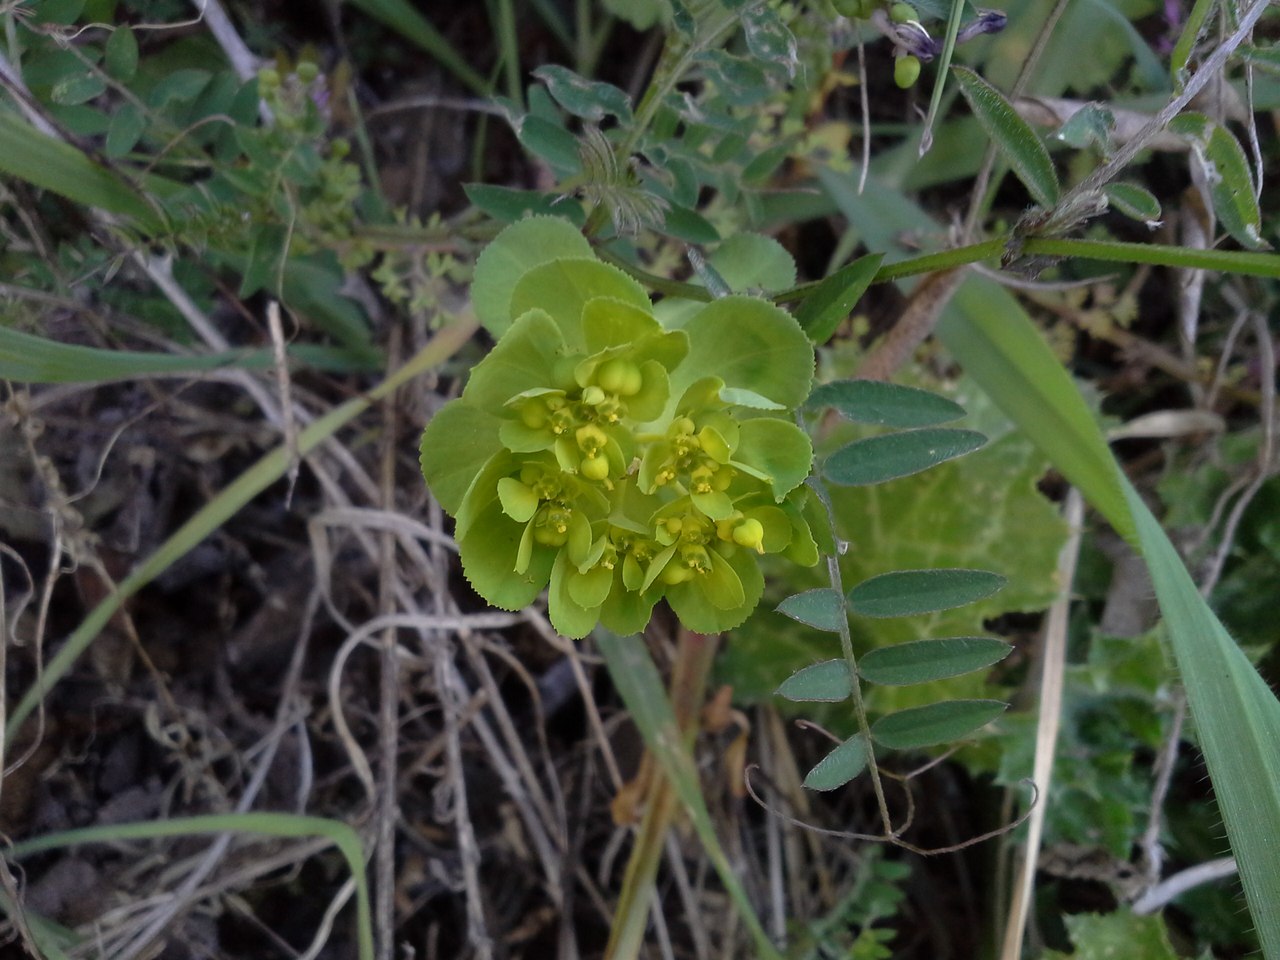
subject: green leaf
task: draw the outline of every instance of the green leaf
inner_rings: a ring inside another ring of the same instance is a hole
[[[735,234],[719,245],[709,259],[710,264],[728,285],[731,291],[739,293],[754,289],[770,292],[779,291],[794,286],[796,279],[796,268],[794,260],[784,247],[771,237],[746,232]]]
[[[673,203],[665,210],[661,232],[692,244],[702,245],[715,243],[721,240],[719,233],[711,223],[693,209]]]
[[[987,667],[1005,658],[1013,650],[1009,644],[999,639],[986,637],[956,637],[920,641],[875,649],[863,655],[858,662],[859,674],[870,682],[888,685],[906,685],[949,678]]]
[[[119,158],[130,152],[137,143],[145,129],[146,119],[142,111],[132,103],[125,103],[118,106],[111,119],[103,151],[110,157]]]
[[[108,74],[117,80],[126,82],[132,79],[136,73],[139,59],[139,48],[135,34],[128,26],[122,24],[115,27],[105,46],[104,66]]]
[[[204,91],[212,79],[212,73],[207,70],[192,68],[176,70],[167,74],[152,89],[148,97],[148,105],[160,111],[175,103],[186,103],[192,101]]]
[[[546,312],[538,309],[530,309],[518,319],[484,359],[474,367],[462,395],[467,403],[489,412],[500,410],[510,399],[527,390],[548,388],[556,384],[556,364],[564,352],[564,341],[558,326]]]
[[[477,260],[471,292],[473,303],[480,322],[496,337],[500,337],[515,318],[510,310],[511,295],[520,279],[531,269],[558,258],[583,258],[592,256],[590,244],[580,231],[563,219],[537,216],[520,221],[505,229],[486,247]]]
[[[578,139],[563,127],[539,116],[530,114],[522,118],[516,126],[517,138],[526,150],[545,161],[560,177],[570,177],[581,172],[582,167]]]
[[[846,615],[839,593],[830,588],[818,588],[788,597],[777,606],[777,611],[799,622],[823,631],[835,633],[839,632]]]
[[[487,184],[474,183],[464,185],[464,191],[472,204],[496,219],[508,223],[513,223],[531,215],[565,218],[579,227],[585,222],[585,214],[579,202],[572,197],[533,190],[523,190]]]
[[[1241,57],[1247,62],[1273,75],[1280,74],[1280,44],[1271,44],[1264,46],[1256,46],[1248,44],[1242,44],[1236,51],[1236,55]],[[1199,0],[1199,2],[1210,2],[1210,0]]]
[[[759,299],[735,295],[714,300],[692,315],[685,326],[690,342],[689,355],[672,377],[673,396],[678,397],[696,380],[713,375],[721,378],[726,386],[751,390],[789,409],[800,407],[809,392],[814,366],[813,348],[792,317],[772,303]]]
[[[785,680],[777,689],[776,694],[794,702],[839,702],[849,698],[852,690],[848,665],[843,659],[833,659],[804,667]]]
[[[482,468],[499,449],[498,430],[501,421],[491,413],[465,403],[459,398],[446,403],[428,422],[420,442],[420,466],[431,491],[446,512],[456,516],[468,488]]]
[[[1144,188],[1134,184],[1119,182],[1114,182],[1104,186],[1104,192],[1111,206],[1124,215],[1144,223],[1148,227],[1153,229],[1160,225],[1161,206],[1156,197]]]
[[[1261,215],[1248,163],[1243,148],[1231,132],[1202,114],[1185,112],[1169,123],[1169,131],[1188,137],[1205,167],[1215,212],[1225,228],[1241,245],[1253,250],[1270,249],[1261,236]]]
[[[860,616],[883,618],[918,615],[958,607],[987,598],[1002,588],[1007,582],[1004,577],[987,571],[964,569],[932,569],[924,570],[897,571],[880,575],[862,582],[848,592],[850,611]]]
[[[1045,956],[1051,960],[1112,960],[1121,956],[1127,960],[1178,960],[1179,955],[1170,943],[1162,914],[1136,916],[1125,906],[1106,914],[1069,914],[1063,916],[1074,950],[1069,954],[1050,950]]]
[[[557,65],[544,65],[534,70],[533,75],[545,83],[550,94],[564,110],[575,116],[597,124],[609,115],[615,117],[625,124],[631,121],[631,105],[629,96],[621,89],[609,83],[589,80],[565,67]]]
[[[804,299],[795,315],[798,323],[814,343],[821,344],[830,339],[839,325],[850,313],[872,281],[881,264],[884,254],[871,254],[846,265],[820,282],[815,290]]]
[[[806,402],[808,408],[832,407],[847,419],[857,422],[893,427],[923,427],[953,421],[965,416],[965,409],[953,401],[930,391],[874,380],[841,380],[817,386]]]
[[[1170,77],[1175,91],[1180,92],[1185,85],[1186,75],[1186,68],[1193,50],[1203,31],[1209,15],[1216,5],[1216,0],[1195,0],[1191,10],[1188,15],[1170,57]]]
[[[55,84],[50,93],[50,98],[54,103],[65,106],[82,104],[94,99],[106,91],[106,83],[95,73],[79,73],[67,77]]]
[[[870,485],[918,473],[940,463],[962,456],[981,448],[988,438],[976,431],[946,428],[925,428],[871,437],[851,443],[832,454],[824,464],[823,473],[833,483],[841,485]]]
[[[970,69],[958,66],[951,68],[960,85],[961,91],[983,128],[992,139],[1035,201],[1045,208],[1053,207],[1059,196],[1059,183],[1050,157],[1037,135],[997,90]]]
[[[1094,144],[1098,145],[1106,155],[1110,153],[1111,138],[1115,123],[1114,114],[1100,103],[1088,103],[1073,113],[1052,136],[1057,139],[1079,150]]]
[[[846,740],[831,751],[808,772],[803,783],[804,787],[817,791],[828,791],[842,786],[856,778],[866,767],[870,758],[870,750],[865,737],[860,732]]]
[[[587,303],[596,298],[611,298],[651,314],[652,305],[643,287],[621,270],[594,259],[556,259],[530,270],[519,280],[511,294],[510,309],[513,315],[518,316],[531,309],[543,310],[554,320],[569,348],[575,351],[584,350],[587,342],[583,322],[584,309]]]
[[[254,231],[248,260],[241,281],[239,296],[247,297],[265,288],[272,296],[279,296],[284,262],[288,252],[286,227],[281,224],[268,223],[257,227]]]
[[[891,749],[910,750],[956,741],[963,738],[989,723],[1007,710],[1008,704],[995,700],[952,700],[905,710],[883,717],[871,726],[873,740]]]
[[[813,457],[811,442],[807,434],[792,422],[768,417],[759,417],[743,421],[739,429],[739,442],[731,462],[771,484],[775,500],[780,501],[810,474]]]

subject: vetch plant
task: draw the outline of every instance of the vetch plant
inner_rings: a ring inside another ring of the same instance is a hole
[[[453,517],[465,575],[479,594],[496,607],[518,610],[549,586],[550,621],[564,636],[583,637],[599,622],[622,635],[643,630],[658,599],[665,598],[686,627],[715,634],[739,625],[757,605],[764,587],[757,557],[777,553],[805,566],[817,563],[819,553],[809,526],[810,494],[803,484],[813,464],[811,440],[791,419],[809,393],[814,365],[813,347],[795,319],[768,301],[736,294],[670,313],[669,327],[661,323],[647,294],[632,278],[595,258],[586,239],[564,220],[531,217],[505,230],[478,260],[472,297],[480,320],[498,340],[494,348],[474,369],[462,395],[442,408],[425,428],[421,446],[422,471],[435,496]]]

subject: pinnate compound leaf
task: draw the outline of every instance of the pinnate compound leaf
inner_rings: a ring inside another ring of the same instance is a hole
[[[804,667],[785,680],[776,691],[778,695],[794,702],[839,702],[848,698],[852,691],[848,665],[843,659],[833,659]]]
[[[854,779],[866,768],[870,755],[869,746],[863,734],[858,733],[836,747],[810,770],[803,783],[804,787],[817,791],[826,791],[838,788]]]
[[[1008,705],[1002,701],[990,700],[952,700],[904,710],[883,717],[872,725],[871,732],[875,741],[891,749],[910,750],[951,742],[962,738],[986,725],[1004,712]]]
[[[945,428],[927,428],[872,437],[853,442],[837,451],[826,460],[823,473],[832,483],[848,486],[870,485],[918,473],[935,465],[973,452],[986,444],[986,437],[977,431]]]
[[[1261,236],[1261,214],[1246,156],[1239,142],[1229,130],[1200,113],[1183,113],[1168,124],[1170,131],[1188,137],[1204,165],[1216,214],[1232,237],[1248,249],[1261,250],[1270,248]]]
[[[570,114],[597,124],[607,116],[614,116],[625,124],[632,119],[630,97],[620,88],[605,82],[588,80],[568,68],[558,65],[544,65],[534,70],[533,75],[545,83],[549,92],[559,105]]]
[[[859,674],[870,682],[887,685],[905,685],[933,681],[957,676],[990,666],[1008,656],[1013,648],[1005,641],[988,637],[954,637],[954,638],[932,639],[878,648],[868,652],[858,660]]]
[[[987,571],[967,569],[933,569],[889,572],[866,580],[849,590],[848,599],[851,612],[861,616],[883,618],[918,615],[962,606],[987,598],[1003,587],[1006,582],[1004,577]]]
[[[514,318],[510,310],[511,296],[518,282],[529,270],[558,258],[582,258],[591,256],[591,247],[586,238],[568,222],[560,218],[536,216],[520,221],[507,228],[484,249],[476,263],[472,288],[473,303],[480,322],[496,337],[505,332]]]
[[[873,380],[842,380],[816,386],[806,403],[807,408],[832,407],[845,418],[856,422],[903,428],[932,426],[962,418],[966,412],[963,407],[951,400],[926,390]]]
[[[1111,206],[1124,215],[1141,222],[1153,229],[1159,225],[1162,209],[1156,197],[1144,188],[1134,184],[1121,182],[1108,184],[1103,190]]]
[[[845,617],[844,606],[838,593],[832,588],[818,588],[788,597],[777,606],[777,611],[799,622],[826,632],[839,632],[841,623]]]
[[[1046,208],[1055,205],[1059,196],[1059,184],[1052,160],[1036,133],[999,92],[972,70],[954,65],[952,69],[963,94],[980,124],[996,145],[1036,202]]]
[[[802,302],[795,315],[797,322],[814,343],[821,344],[830,339],[839,325],[850,313],[874,278],[883,258],[883,254],[873,254],[861,258],[843,267],[819,283],[816,289]]]

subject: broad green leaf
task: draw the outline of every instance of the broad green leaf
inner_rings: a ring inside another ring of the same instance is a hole
[[[1006,703],[994,700],[951,700],[897,712],[881,718],[872,725],[871,732],[875,741],[891,749],[910,750],[951,742],[964,738],[1001,715],[1009,707]]]
[[[594,259],[556,259],[536,267],[523,275],[510,296],[510,311],[516,317],[529,310],[543,310],[554,320],[569,348],[575,351],[584,350],[587,342],[583,324],[584,309],[587,303],[598,298],[609,298],[633,306],[646,313],[652,312],[652,306],[645,289],[621,270]]]
[[[870,758],[870,751],[865,738],[860,732],[846,740],[831,751],[808,772],[803,783],[805,788],[817,791],[828,791],[844,785],[856,778],[866,767]]]
[[[736,295],[716,300],[704,306],[691,316],[684,328],[690,339],[689,355],[672,377],[673,396],[678,397],[696,380],[713,375],[721,378],[727,386],[751,390],[789,409],[799,407],[809,392],[814,366],[813,348],[792,317],[776,306],[764,300]]]
[[[918,473],[935,465],[975,451],[986,443],[986,437],[977,431],[945,428],[925,428],[871,437],[853,442],[832,454],[824,464],[823,473],[832,483],[849,486],[875,484]]]
[[[1110,153],[1112,131],[1115,125],[1114,113],[1099,103],[1088,103],[1072,114],[1052,136],[1057,139],[1079,150],[1095,144],[1099,146],[1105,155]]]
[[[672,203],[664,212],[661,232],[692,244],[702,245],[716,243],[721,239],[718,231],[707,219],[691,208]]]
[[[870,682],[889,685],[906,685],[949,678],[987,667],[1005,658],[1013,648],[1003,640],[987,637],[955,637],[925,640],[875,649],[863,655],[858,661],[859,673]]]
[[[1241,57],[1249,63],[1273,75],[1280,74],[1280,44],[1271,44],[1264,46],[1256,46],[1249,44],[1242,44],[1236,51],[1236,55]],[[1203,0],[1203,2],[1210,2],[1210,0]]]
[[[62,106],[84,104],[105,92],[106,88],[105,81],[99,76],[90,72],[70,75],[53,86],[50,96],[53,102]]]
[[[104,57],[104,68],[114,79],[125,82],[133,78],[137,70],[139,58],[139,48],[135,34],[127,25],[121,24],[114,28],[105,46]]]
[[[833,659],[804,667],[785,680],[776,691],[777,695],[794,702],[839,702],[849,698],[852,691],[848,664],[843,659]]]
[[[1160,224],[1161,205],[1154,195],[1142,187],[1131,183],[1116,182],[1106,185],[1104,192],[1111,206],[1122,214],[1139,221],[1153,229]]]
[[[1063,916],[1074,950],[1068,954],[1055,951],[1047,952],[1046,957],[1052,960],[1110,960],[1122,957],[1126,960],[1178,960],[1179,954],[1170,943],[1162,913],[1138,917],[1125,906],[1115,911],[1104,914],[1068,914]]]
[[[577,138],[563,127],[536,115],[528,114],[517,123],[517,137],[526,150],[545,161],[559,176],[568,177],[580,173],[582,166]]]
[[[918,615],[961,606],[987,598],[1002,588],[1006,582],[1004,577],[987,571],[963,569],[927,569],[889,572],[862,582],[848,592],[850,612],[860,616],[883,618]]]
[[[844,606],[838,593],[830,588],[818,588],[788,597],[777,606],[777,611],[799,622],[823,631],[835,633],[840,631],[841,625],[846,616]]]
[[[965,416],[965,409],[953,401],[931,391],[873,380],[841,380],[817,386],[806,402],[807,408],[832,407],[847,419],[857,422],[893,427],[925,427],[956,420]]]
[[[420,442],[420,463],[425,479],[437,500],[450,515],[456,515],[468,488],[486,462],[500,449],[498,437],[499,419],[489,412],[454,399],[444,405],[428,422]]]
[[[834,334],[838,326],[850,313],[872,281],[883,259],[883,254],[871,254],[846,265],[820,282],[814,291],[807,296],[795,313],[796,320],[815,344],[823,344]]]
[[[1052,207],[1059,198],[1059,185],[1056,173],[1047,151],[1034,131],[1016,112],[1003,96],[977,74],[967,68],[956,66],[952,70],[966,99],[977,118],[1036,202],[1047,208]]]
[[[214,76],[210,71],[196,68],[189,68],[176,70],[166,74],[152,89],[147,99],[149,104],[153,109],[162,110],[174,104],[188,103],[196,99],[208,86]]]
[[[104,147],[105,153],[112,158],[119,158],[130,152],[137,143],[145,129],[146,117],[134,103],[125,103],[117,107],[111,119]]]
[[[563,66],[551,64],[539,67],[533,71],[533,75],[545,83],[550,94],[564,110],[575,116],[597,124],[607,116],[615,117],[625,124],[631,121],[631,109],[630,98],[624,91],[610,83],[589,80]]]
[[[565,218],[579,227],[585,222],[585,214],[579,202],[572,197],[533,190],[523,190],[487,184],[474,183],[464,185],[464,191],[471,203],[494,218],[507,223],[514,223],[531,214],[541,216]]]
[[[523,275],[533,268],[558,258],[586,258],[592,256],[590,244],[581,232],[563,218],[534,216],[518,222],[502,231],[482,252],[476,263],[471,293],[477,315],[482,324],[497,338],[504,333],[514,318],[510,308],[512,293]]]
[[[775,499],[780,501],[810,474],[813,458],[811,442],[806,433],[789,421],[767,417],[760,417],[742,421],[739,430],[739,442],[732,461],[737,466],[750,468],[750,472],[770,483]]]
[[[756,955],[765,960],[783,960],[763,929],[737,873],[721,845],[703,794],[698,770],[678,725],[658,671],[641,636],[620,637],[606,630],[597,630],[593,637],[607,664],[610,676],[658,766],[670,782],[686,811],[700,842],[752,937]],[[649,912],[640,910],[641,925],[634,935],[638,947]]]
[[[1242,245],[1253,250],[1270,249],[1261,236],[1261,215],[1248,163],[1243,148],[1230,131],[1202,114],[1185,112],[1169,123],[1169,131],[1188,137],[1204,164],[1215,211],[1225,228]]]
[[[794,286],[796,279],[796,269],[794,259],[777,240],[764,235],[745,232],[734,234],[718,246],[708,261],[732,291],[741,293],[754,289],[770,292],[775,292]]]
[[[667,602],[685,626],[700,633],[713,634],[735,629],[754,611],[763,593],[764,581],[754,554],[741,549],[727,559],[712,551],[712,557],[718,583],[702,584],[699,578],[667,588],[666,596]],[[743,599],[731,607],[724,606],[725,584]]]
[[[458,536],[463,573],[475,591],[491,605],[504,610],[518,610],[530,604],[548,584],[558,552],[546,547],[535,547],[529,565],[523,574],[515,572],[516,560],[526,525],[513,521],[504,513],[494,485],[491,492],[482,491],[479,497],[474,494],[466,501],[474,513],[465,533]]]
[[[465,402],[485,411],[500,411],[508,400],[527,390],[556,387],[556,364],[564,350],[564,341],[559,327],[544,310],[530,309],[520,317],[483,360],[474,367],[462,395]]]

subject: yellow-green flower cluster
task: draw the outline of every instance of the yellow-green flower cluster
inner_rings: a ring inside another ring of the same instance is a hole
[[[622,634],[641,630],[663,596],[689,628],[709,633],[734,627],[752,611],[763,589],[758,556],[778,552],[806,564],[818,557],[803,511],[812,453],[808,438],[787,416],[807,395],[813,360],[810,344],[788,315],[767,302],[747,297],[725,297],[693,313],[679,330],[664,328],[642,289],[622,273],[594,259],[576,231],[557,220],[529,220],[508,229],[477,264],[475,303],[499,337],[494,350],[475,367],[463,395],[440,410],[423,434],[423,472],[441,504],[453,515],[465,574],[479,593],[497,607],[519,609],[548,587],[550,620],[565,636],[583,636],[599,622]]]

